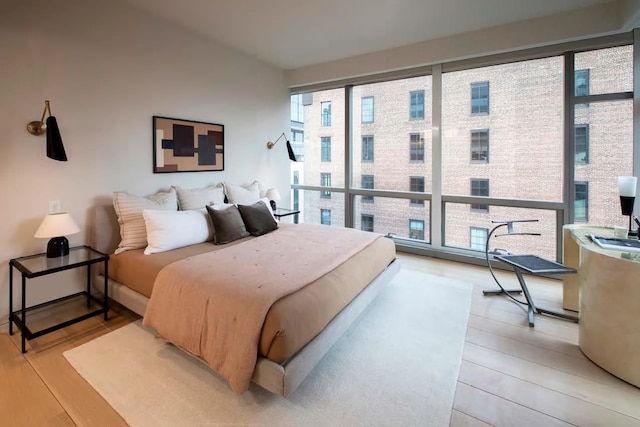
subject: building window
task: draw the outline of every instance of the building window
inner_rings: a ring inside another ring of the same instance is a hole
[[[420,240],[424,240],[424,221],[420,220],[410,219],[409,222],[409,238],[414,239]]]
[[[489,196],[489,179],[471,179],[471,196]],[[471,210],[479,212],[489,212],[489,206],[485,204],[471,204]]]
[[[473,83],[471,85],[471,114],[489,114],[489,81],[485,82]]]
[[[368,97],[363,97],[361,100],[361,113],[362,123],[374,123],[374,99],[373,95]]]
[[[413,120],[420,119],[424,119],[424,90],[420,90],[416,91],[410,91],[410,119]]]
[[[321,137],[321,162],[331,162],[331,137]]]
[[[291,121],[294,121],[302,123],[304,122],[304,107],[302,101],[302,94],[291,95]]]
[[[575,125],[575,164],[585,164],[589,163],[589,124],[583,125]]]
[[[331,187],[331,173],[321,173],[321,183],[320,185],[324,187]],[[329,191],[321,191],[320,193],[320,197],[323,198],[331,198],[331,192]]]
[[[424,162],[424,133],[410,133],[410,162]]]
[[[299,189],[295,188],[294,190],[293,188],[293,209],[295,210],[299,210]],[[299,171],[293,171],[293,184],[298,186],[299,182]]]
[[[575,194],[574,217],[574,222],[588,222],[588,182],[575,182]]]
[[[590,87],[589,80],[589,69],[583,70],[575,70],[575,87],[574,96],[585,96],[589,95],[589,85]]]
[[[489,159],[489,132],[486,128],[485,130],[471,130],[471,161],[475,163],[488,163]]]
[[[361,217],[361,229],[362,231],[366,231],[373,232],[374,230],[374,215],[366,214],[362,214]]]
[[[374,162],[374,137],[371,135],[367,136],[362,136],[362,162]]]
[[[331,225],[331,210],[327,209],[320,209],[321,223],[323,225]]]
[[[331,126],[331,102],[329,101],[327,102],[321,102],[321,126],[326,127]]]
[[[374,175],[362,175],[361,178],[361,187],[364,189],[374,189]],[[361,201],[364,202],[372,202],[374,201],[374,197],[372,196],[361,196]]]
[[[424,177],[415,177],[411,176],[410,179],[410,192],[424,192],[425,185],[425,181]],[[410,199],[410,205],[415,206],[424,206],[424,200],[420,199]]]
[[[485,251],[486,247],[486,243],[488,234],[488,229],[484,228],[470,227],[470,249]]]

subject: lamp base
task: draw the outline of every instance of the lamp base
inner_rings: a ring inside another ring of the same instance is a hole
[[[69,254],[69,243],[67,237],[61,236],[63,237],[55,237],[49,240],[47,245],[47,249],[46,256],[49,258],[55,258],[65,256]]]

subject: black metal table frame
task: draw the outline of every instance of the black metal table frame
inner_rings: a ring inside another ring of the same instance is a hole
[[[26,353],[26,340],[39,337],[100,314],[104,314],[104,320],[107,321],[109,308],[108,299],[108,265],[109,255],[96,250],[86,245],[78,246],[70,249],[70,251],[80,248],[85,248],[100,255],[99,258],[78,262],[33,273],[21,264],[20,260],[37,256],[47,256],[44,253],[30,256],[11,259],[9,263],[9,335],[13,335],[13,322],[21,332],[21,347],[22,353]],[[76,268],[87,266],[87,289],[83,291],[32,306],[26,308],[26,280]],[[27,312],[74,298],[81,295],[87,296],[87,308],[91,307],[91,301],[96,302],[100,308],[41,330],[32,332],[27,325]],[[104,297],[102,301],[91,294],[91,265],[104,262]],[[22,274],[21,287],[21,309],[13,312],[13,268],[17,269]]]
[[[296,219],[297,219],[297,215],[300,214],[300,210],[291,209],[281,208],[277,208],[276,211],[274,211],[274,216],[279,220],[283,217],[294,215],[296,215]],[[277,210],[286,210],[290,212],[282,213],[283,214],[276,213]]]
[[[568,320],[573,321],[577,323],[579,321],[578,317],[542,308],[536,306],[525,282],[522,272],[522,270],[534,275],[549,274],[559,274],[576,273],[575,269],[539,257],[535,257],[559,265],[556,269],[535,270],[531,269],[526,266],[513,261],[507,256],[497,255],[493,257],[512,266],[523,291],[517,290],[508,290],[508,292],[520,292],[524,293],[528,308],[528,320],[531,327],[535,326],[534,321],[534,314],[546,314],[556,316]],[[488,291],[483,291],[483,295],[497,295],[505,293],[503,290]]]

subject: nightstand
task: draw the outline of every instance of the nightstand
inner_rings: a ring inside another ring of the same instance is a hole
[[[276,208],[273,212],[275,218],[279,220],[283,217],[289,216],[292,215],[296,215],[296,216],[293,221],[297,223],[297,216],[300,212],[299,210],[295,210],[283,208]]]
[[[26,339],[32,339],[47,334],[97,315],[104,314],[104,320],[108,320],[108,264],[109,256],[88,246],[71,247],[68,256],[48,258],[45,253],[12,259],[9,263],[9,334],[13,336],[13,323],[21,330],[22,353],[26,353]],[[86,290],[29,307],[26,306],[27,279],[48,275],[67,270],[83,267],[87,266],[87,285]],[[37,331],[32,331],[27,324],[27,314],[32,311],[77,299],[86,299],[86,313],[43,328]],[[91,294],[91,265],[104,262],[104,299],[100,300]],[[21,308],[13,312],[13,271],[15,267],[22,275],[21,286]],[[98,308],[92,308],[92,303],[97,304]]]

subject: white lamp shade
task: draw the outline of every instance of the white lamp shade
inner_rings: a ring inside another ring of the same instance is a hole
[[[40,226],[36,232],[34,237],[39,238],[47,238],[60,237],[77,233],[81,230],[79,228],[71,216],[67,213],[59,213],[55,214],[50,214],[45,217]]]
[[[623,197],[635,197],[636,195],[637,181],[637,177],[633,176],[619,176],[618,181],[619,195]]]
[[[273,200],[276,201],[281,200],[281,197],[277,189],[275,188],[271,188],[266,191],[266,196],[269,200]]]

